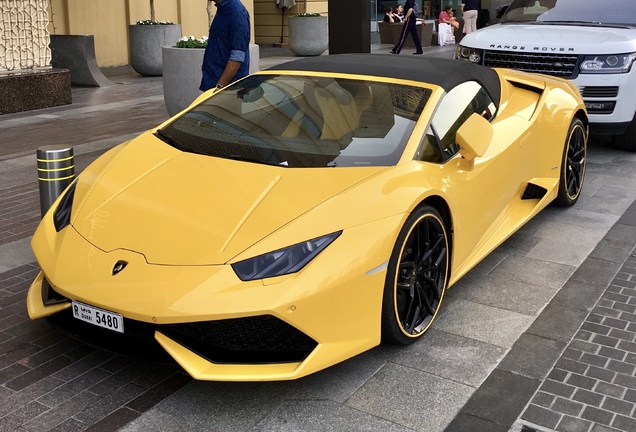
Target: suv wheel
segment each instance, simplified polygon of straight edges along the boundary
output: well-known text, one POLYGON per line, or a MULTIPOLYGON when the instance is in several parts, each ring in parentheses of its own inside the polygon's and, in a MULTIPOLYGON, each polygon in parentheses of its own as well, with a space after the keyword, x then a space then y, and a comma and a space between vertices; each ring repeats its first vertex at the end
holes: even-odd
POLYGON ((624 134, 615 136, 612 137, 612 143, 617 149, 624 150, 632 152, 636 152, 636 113, 633 119, 627 128, 624 134))

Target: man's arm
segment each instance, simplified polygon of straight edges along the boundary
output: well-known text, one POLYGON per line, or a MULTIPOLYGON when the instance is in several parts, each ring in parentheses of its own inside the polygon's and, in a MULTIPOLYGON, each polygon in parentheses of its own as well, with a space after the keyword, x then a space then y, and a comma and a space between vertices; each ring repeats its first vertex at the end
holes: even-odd
POLYGON ((245 15, 242 15, 236 19, 231 29, 230 39, 231 43, 231 50, 230 55, 223 72, 216 85, 226 86, 231 83, 244 62, 248 61, 249 46, 250 34, 249 17, 245 11, 245 15))
POLYGON ((225 86, 230 83, 237 72, 242 63, 237 61, 232 60, 228 60, 228 61, 224 70, 216 85, 220 85, 225 86))

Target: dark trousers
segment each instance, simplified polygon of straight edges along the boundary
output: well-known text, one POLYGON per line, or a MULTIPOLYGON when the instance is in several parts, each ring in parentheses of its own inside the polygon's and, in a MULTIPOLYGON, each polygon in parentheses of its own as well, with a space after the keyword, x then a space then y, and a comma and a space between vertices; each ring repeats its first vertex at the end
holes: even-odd
POLYGON ((392 51, 399 54, 402 48, 409 33, 412 37, 416 48, 416 53, 422 53, 423 51, 418 33, 417 32, 416 23, 416 19, 409 19, 404 25, 399 39, 392 51))

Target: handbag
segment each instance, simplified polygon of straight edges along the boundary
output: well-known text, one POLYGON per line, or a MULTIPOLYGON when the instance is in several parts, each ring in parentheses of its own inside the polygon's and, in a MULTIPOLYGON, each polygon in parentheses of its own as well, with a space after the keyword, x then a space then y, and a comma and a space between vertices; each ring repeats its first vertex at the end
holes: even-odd
POLYGON ((453 29, 451 25, 444 23, 439 23, 438 28, 438 42, 439 46, 454 45, 455 43, 455 39, 453 29))
POLYGON ((420 7, 418 3, 414 3, 412 13, 416 19, 421 17, 421 12, 420 7))

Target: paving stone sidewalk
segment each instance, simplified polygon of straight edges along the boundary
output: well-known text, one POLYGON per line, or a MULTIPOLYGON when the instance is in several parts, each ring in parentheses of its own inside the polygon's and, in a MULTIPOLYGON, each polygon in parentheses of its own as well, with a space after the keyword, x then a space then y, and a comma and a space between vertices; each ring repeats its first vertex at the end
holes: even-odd
MULTIPOLYGON (((636 431, 636 255, 633 251, 587 317, 525 409, 518 424, 526 426, 526 430, 547 428, 559 431, 636 431)), ((636 206, 633 205, 620 221, 636 225, 636 206)))
POLYGON ((448 427, 445 432, 471 431, 498 432, 533 432, 540 431, 585 432, 636 431, 636 272, 636 202, 629 207, 582 264, 472 396, 448 427))

